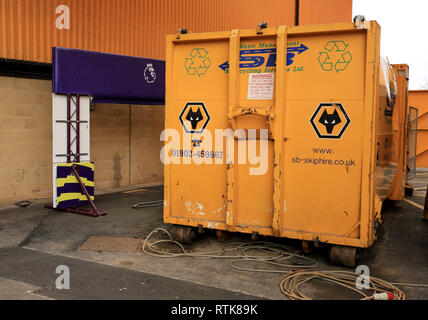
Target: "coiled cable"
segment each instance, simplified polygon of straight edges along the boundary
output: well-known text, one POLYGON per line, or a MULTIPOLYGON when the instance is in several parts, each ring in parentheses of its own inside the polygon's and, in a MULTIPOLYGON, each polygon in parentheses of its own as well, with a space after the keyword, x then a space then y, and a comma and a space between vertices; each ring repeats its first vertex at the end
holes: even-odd
POLYGON ((260 241, 255 241, 246 243, 238 242, 233 242, 225 243, 220 250, 201 252, 187 252, 182 244, 174 239, 166 229, 161 228, 157 228, 150 233, 145 239, 143 243, 143 252, 152 256, 165 258, 182 257, 202 258, 232 259, 230 266, 235 269, 246 271, 277 273, 287 273, 297 269, 306 268, 313 268, 317 266, 317 261, 304 256, 296 254, 292 248, 284 245, 260 241), (173 244, 178 248, 179 252, 166 252, 156 247, 163 243, 168 243, 173 244), (264 264, 276 267, 276 269, 261 269, 242 266, 243 261, 244 263, 264 264), (160 232, 164 233, 169 239, 162 239, 151 242, 150 240, 154 234, 160 232))
POLYGON ((302 255, 297 254, 292 248, 285 245, 262 241, 242 242, 229 242, 224 244, 220 250, 200 252, 187 251, 181 243, 175 240, 165 228, 156 228, 145 238, 142 249, 144 253, 151 256, 164 258, 185 257, 204 259, 231 259, 230 266, 235 269, 244 271, 287 274, 280 283, 281 292, 290 299, 301 300, 308 300, 313 299, 301 292, 301 287, 306 283, 315 279, 323 280, 349 289, 361 295, 363 300, 386 299, 404 300, 407 296, 396 286, 428 287, 426 284, 414 284, 389 282, 372 276, 367 277, 369 285, 366 291, 356 288, 356 279, 362 275, 350 271, 336 270, 317 270, 318 263, 314 260, 302 255), (156 248, 165 243, 174 244, 179 252, 171 252, 156 248), (161 233, 167 236, 167 239, 151 240, 156 233, 161 233), (257 268, 261 264, 265 264, 266 268, 257 268), (251 263, 255 264, 253 268, 249 267, 251 263), (267 265, 275 268, 267 268, 267 265))
POLYGON ((319 270, 305 270, 290 273, 284 277, 280 284, 280 288, 284 295, 293 300, 309 300, 313 299, 306 295, 301 291, 301 287, 308 282, 315 279, 319 279, 345 287, 361 295, 363 300, 373 300, 377 299, 388 300, 403 300, 406 298, 404 292, 391 283, 371 276, 366 278, 369 285, 364 289, 358 289, 356 285, 356 279, 362 275, 360 275, 350 271, 334 270, 325 271, 319 270), (364 290, 368 290, 372 294, 368 294, 364 290))

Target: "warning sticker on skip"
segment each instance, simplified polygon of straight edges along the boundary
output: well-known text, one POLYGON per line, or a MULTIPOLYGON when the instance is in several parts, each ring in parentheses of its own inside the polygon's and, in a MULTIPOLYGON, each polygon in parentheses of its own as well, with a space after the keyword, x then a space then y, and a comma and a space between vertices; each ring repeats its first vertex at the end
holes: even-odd
POLYGON ((274 73, 253 73, 249 75, 248 89, 248 93, 247 100, 269 100, 273 99, 274 79, 274 73))

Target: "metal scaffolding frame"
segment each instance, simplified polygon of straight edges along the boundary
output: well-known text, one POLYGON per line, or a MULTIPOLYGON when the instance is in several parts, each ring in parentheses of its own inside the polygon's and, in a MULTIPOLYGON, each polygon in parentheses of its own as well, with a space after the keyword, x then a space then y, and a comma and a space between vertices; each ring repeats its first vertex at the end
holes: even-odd
MULTIPOLYGON (((56 123, 65 123, 67 135, 66 140, 66 154, 54 154, 58 157, 66 157, 66 163, 74 163, 71 167, 71 172, 76 178, 84 195, 87 199, 92 210, 87 210, 79 207, 71 208, 54 208, 59 210, 81 214, 94 217, 98 217, 106 214, 106 212, 100 211, 97 209, 92 199, 79 174, 79 167, 76 163, 80 162, 82 156, 88 155, 88 153, 80 153, 80 132, 81 134, 80 125, 89 122, 86 120, 81 120, 80 113, 81 112, 80 105, 80 95, 66 94, 67 102, 66 119, 55 120, 56 123)), ((49 205, 49 209, 54 207, 49 205)))

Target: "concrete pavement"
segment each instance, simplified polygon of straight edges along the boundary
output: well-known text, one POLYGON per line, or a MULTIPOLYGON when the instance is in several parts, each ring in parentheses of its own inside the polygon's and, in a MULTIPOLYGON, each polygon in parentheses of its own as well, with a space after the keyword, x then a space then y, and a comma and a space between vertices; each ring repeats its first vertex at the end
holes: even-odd
MULTIPOLYGON (((136 202, 162 199, 162 187, 151 187, 131 192, 121 192, 97 196, 96 202, 99 209, 107 211, 107 216, 96 218, 45 209, 40 201, 26 208, 7 209, 0 211, 0 280, 0 291, 13 298, 17 296, 16 289, 28 298, 79 299, 245 299, 252 298, 285 299, 278 286, 283 274, 241 271, 231 268, 228 261, 186 258, 162 259, 135 252, 85 251, 77 249, 92 236, 144 238, 156 227, 165 227, 162 218, 162 207, 131 209, 136 202), (54 272, 59 263, 69 265, 71 274, 71 290, 57 290, 53 284, 57 276, 54 272)), ((421 209, 406 202, 386 202, 382 214, 384 222, 379 231, 379 238, 372 247, 361 251, 360 263, 369 266, 372 275, 393 282, 428 283, 428 223, 421 220, 421 209)), ((307 294, 319 298, 350 299, 355 297, 337 287, 324 287, 314 282, 305 288, 307 294)), ((188 249, 201 251, 221 248, 213 233, 208 232, 188 249)), ((409 299, 428 299, 428 288, 402 287, 409 299)), ((325 248, 320 248, 308 256, 316 260, 322 269, 330 269, 325 248)), ((263 240, 278 242, 300 250, 300 242, 287 239, 267 238, 263 240)), ((420 173, 415 183, 415 188, 423 188, 428 181, 428 175, 420 173)), ((425 199, 421 194, 425 190, 418 189, 410 200, 423 205, 425 199)), ((235 234, 232 240, 249 241, 249 235, 235 234)))

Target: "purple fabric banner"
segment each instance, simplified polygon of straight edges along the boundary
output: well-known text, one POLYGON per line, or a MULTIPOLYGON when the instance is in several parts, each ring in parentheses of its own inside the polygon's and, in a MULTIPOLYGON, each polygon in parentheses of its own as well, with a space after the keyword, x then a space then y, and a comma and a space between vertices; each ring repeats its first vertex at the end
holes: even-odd
POLYGON ((165 97, 165 61, 160 60, 104 53, 65 48, 53 47, 52 53, 53 67, 53 85, 52 92, 58 94, 75 94, 90 95, 94 97, 94 102, 99 102, 135 104, 144 104, 163 105, 165 97))

